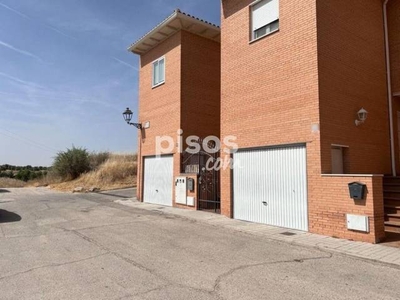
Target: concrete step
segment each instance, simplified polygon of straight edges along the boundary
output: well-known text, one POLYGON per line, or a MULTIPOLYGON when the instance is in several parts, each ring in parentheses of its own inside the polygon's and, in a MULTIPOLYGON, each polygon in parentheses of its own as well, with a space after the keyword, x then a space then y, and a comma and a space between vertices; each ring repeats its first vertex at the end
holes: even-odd
POLYGON ((385 217, 386 221, 399 223, 399 227, 400 225, 400 214, 386 214, 385 217))
POLYGON ((400 222, 390 221, 386 221, 385 224, 385 230, 391 232, 395 232, 400 233, 400 222))
POLYGON ((392 191, 396 192, 400 191, 400 183, 384 183, 383 186, 383 190, 384 192, 388 192, 392 191))
POLYGON ((385 186, 396 186, 400 185, 400 179, 399 181, 393 182, 388 182, 384 181, 383 184, 385 186))
POLYGON ((385 202, 386 200, 390 200, 399 201, 400 203, 400 191, 396 192, 398 191, 391 192, 393 191, 387 192, 389 191, 384 191, 384 194, 383 194, 385 202))
POLYGON ((400 183, 400 177, 392 177, 386 176, 383 178, 383 182, 384 184, 389 183, 400 183))
POLYGON ((384 205, 387 206, 396 206, 394 207, 400 206, 400 199, 394 198, 392 198, 384 197, 384 205))
POLYGON ((400 194, 400 190, 397 190, 392 188, 390 189, 384 189, 383 192, 386 193, 400 194))
POLYGON ((385 213, 388 214, 400 214, 400 205, 392 204, 394 205, 392 205, 385 203, 385 213))

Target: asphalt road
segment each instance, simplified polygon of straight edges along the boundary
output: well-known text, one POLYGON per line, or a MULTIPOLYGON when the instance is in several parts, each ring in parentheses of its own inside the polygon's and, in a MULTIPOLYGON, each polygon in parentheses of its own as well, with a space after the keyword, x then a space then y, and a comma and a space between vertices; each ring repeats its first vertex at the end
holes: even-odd
POLYGON ((19 189, 13 190, 0 190, 0 299, 186 299, 367 299, 400 299, 400 270, 394 267, 313 249, 275 242, 264 238, 183 218, 154 211, 146 211, 113 203, 113 201, 134 195, 134 190, 116 191, 105 194, 65 194, 52 192, 46 189, 19 189))

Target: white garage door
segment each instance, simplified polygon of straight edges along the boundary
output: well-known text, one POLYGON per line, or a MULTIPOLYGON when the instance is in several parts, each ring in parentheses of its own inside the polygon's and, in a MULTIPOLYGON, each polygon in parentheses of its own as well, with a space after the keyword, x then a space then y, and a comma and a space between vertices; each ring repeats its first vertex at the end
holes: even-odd
POLYGON ((233 173, 234 197, 234 217, 237 219, 306 231, 308 230, 307 189, 306 146, 294 146, 292 147, 286 147, 256 150, 240 151, 234 154, 235 165, 233 173))
POLYGON ((163 205, 168 206, 172 206, 173 188, 173 156, 163 156, 161 157, 149 157, 144 159, 144 193, 143 198, 144 202, 163 205))

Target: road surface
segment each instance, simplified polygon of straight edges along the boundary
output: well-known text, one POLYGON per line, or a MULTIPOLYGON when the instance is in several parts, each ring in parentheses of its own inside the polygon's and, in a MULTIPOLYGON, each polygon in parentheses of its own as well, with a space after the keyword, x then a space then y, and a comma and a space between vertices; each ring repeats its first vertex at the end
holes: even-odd
POLYGON ((400 299, 400 268, 309 248, 271 241, 265 238, 202 223, 173 215, 114 204, 115 200, 128 198, 134 196, 134 190, 115 191, 104 194, 64 194, 40 188, 36 189, 12 189, 0 191, 0 299, 173 299, 308 299, 400 299))

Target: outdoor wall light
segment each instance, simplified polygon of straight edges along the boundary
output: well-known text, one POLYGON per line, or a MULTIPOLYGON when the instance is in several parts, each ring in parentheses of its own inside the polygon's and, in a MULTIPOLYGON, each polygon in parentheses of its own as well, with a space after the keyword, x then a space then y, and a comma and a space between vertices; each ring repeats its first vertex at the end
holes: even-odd
POLYGON ((357 126, 358 126, 362 124, 366 121, 368 114, 368 112, 363 108, 357 113, 358 119, 359 120, 355 120, 356 127, 357 126))
POLYGON ((128 125, 134 126, 138 129, 141 130, 142 128, 142 124, 138 123, 131 123, 132 118, 133 114, 133 113, 128 107, 123 113, 124 120, 126 121, 128 125))

